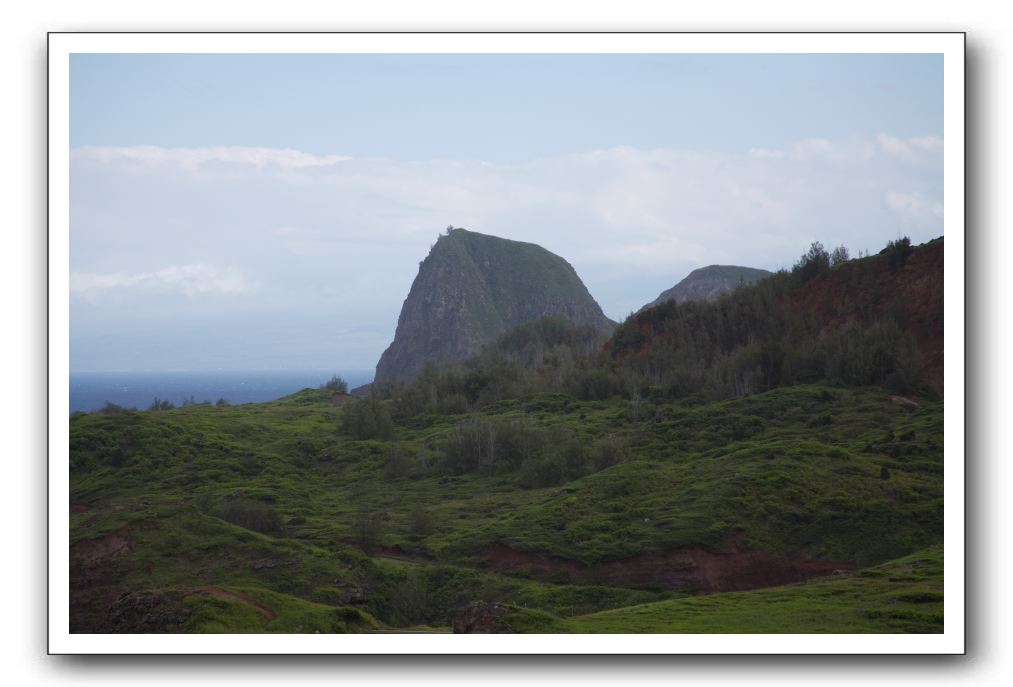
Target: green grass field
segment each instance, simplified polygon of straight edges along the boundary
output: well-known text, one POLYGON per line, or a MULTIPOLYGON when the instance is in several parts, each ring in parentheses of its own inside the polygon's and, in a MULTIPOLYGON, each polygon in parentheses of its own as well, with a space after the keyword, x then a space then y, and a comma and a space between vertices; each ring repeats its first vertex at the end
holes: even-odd
MULTIPOLYGON (((943 402, 919 397, 916 406, 895 401, 884 389, 800 386, 713 403, 585 401, 553 393, 495 403, 477 415, 489 422, 523 418, 546 436, 584 446, 612 440, 626 447, 623 460, 600 469, 589 461, 549 486, 531 487, 522 471, 497 465, 487 470, 449 470, 445 460, 447 436, 465 415, 426 415, 395 420, 392 441, 354 439, 341 427, 346 406, 363 401, 311 389, 271 403, 228 406, 191 405, 166 411, 87 414, 72 419, 70 444, 72 624, 81 632, 108 623, 108 610, 123 593, 138 594, 136 605, 172 609, 169 632, 334 632, 416 627, 448 628, 461 606, 477 600, 509 604, 512 631, 591 632, 939 632, 942 626, 941 578, 943 402), (848 561, 848 573, 832 579, 766 589, 702 594, 703 589, 600 577, 615 562, 696 549, 727 557, 758 550, 778 559, 848 561), (509 567, 489 558, 492 547, 504 547, 537 564, 509 567)), ((129 624, 133 610, 117 617, 129 624)))

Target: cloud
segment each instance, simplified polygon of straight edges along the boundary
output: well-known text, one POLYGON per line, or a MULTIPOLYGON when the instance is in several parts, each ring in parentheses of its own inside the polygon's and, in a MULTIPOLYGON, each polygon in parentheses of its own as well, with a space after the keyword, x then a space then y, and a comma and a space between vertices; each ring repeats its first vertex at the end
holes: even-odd
POLYGON ((916 223, 937 220, 941 220, 943 216, 943 204, 937 200, 927 198, 917 191, 908 193, 890 191, 885 194, 885 202, 887 206, 907 223, 916 223))
POLYGON ((918 137, 903 139, 880 133, 877 137, 877 141, 881 149, 888 154, 907 161, 916 161, 920 156, 928 154, 932 155, 937 154, 941 155, 943 147, 942 139, 934 136, 918 137))
POLYGON ((295 169, 328 166, 353 159, 345 156, 331 155, 320 156, 292 149, 281 149, 245 147, 166 148, 150 145, 139 145, 124 147, 108 147, 86 146, 72 150, 72 159, 97 161, 102 163, 133 162, 152 166, 171 164, 193 169, 212 163, 224 163, 262 168, 270 166, 295 169))
POLYGON ((751 157, 773 159, 783 159, 786 155, 785 151, 777 149, 751 148, 749 154, 751 157))
POLYGON ((355 364, 371 365, 392 337, 399 309, 431 244, 447 224, 541 245, 569 260, 607 314, 615 318, 638 308, 696 268, 708 264, 737 264, 773 269, 790 266, 812 241, 876 251, 903 230, 916 244, 943 234, 941 138, 904 138, 885 136, 839 140, 812 138, 775 149, 751 148, 738 153, 618 147, 559 155, 511 165, 472 160, 411 161, 320 155, 300 151, 253 148, 84 148, 71 151, 71 291, 93 311, 82 308, 73 317, 97 317, 97 309, 105 308, 103 323, 120 316, 116 308, 129 296, 132 315, 146 317, 145 299, 159 298, 159 315, 173 303, 179 330, 187 314, 243 306, 253 318, 284 328, 291 323, 334 319, 377 335, 373 354, 355 364))
POLYGON ((179 293, 191 298, 208 294, 238 294, 251 292, 254 288, 238 270, 230 268, 221 268, 206 264, 189 264, 166 267, 153 272, 139 273, 117 272, 104 274, 80 272, 70 272, 70 290, 72 294, 88 297, 94 297, 103 292, 122 290, 144 291, 150 293, 179 293))

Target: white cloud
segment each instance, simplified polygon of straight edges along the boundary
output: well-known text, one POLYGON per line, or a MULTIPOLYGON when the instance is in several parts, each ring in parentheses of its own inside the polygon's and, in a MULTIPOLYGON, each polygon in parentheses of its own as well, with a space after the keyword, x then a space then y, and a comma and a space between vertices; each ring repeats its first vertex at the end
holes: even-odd
POLYGON ((153 293, 181 293, 190 298, 211 293, 232 294, 248 293, 254 289, 238 269, 222 268, 206 264, 187 264, 167 267, 152 272, 136 273, 121 272, 104 273, 70 272, 70 289, 72 294, 94 297, 103 292, 115 290, 132 290, 153 293))
POLYGON ((927 198, 921 193, 916 191, 907 193, 892 191, 888 191, 885 196, 886 205, 906 222, 923 222, 937 220, 941 220, 943 216, 943 204, 937 200, 927 198))
POLYGON ((97 307, 113 308, 111 294, 133 294, 136 304, 150 294, 177 294, 180 308, 217 307, 218 300, 198 296, 216 293, 253 311, 270 312, 282 328, 287 318, 339 318, 349 325, 380 332, 376 355, 389 343, 401 304, 430 245, 447 224, 541 245, 569 260, 608 315, 617 318, 651 300, 695 268, 709 264, 739 264, 774 269, 790 265, 813 240, 858 250, 877 250, 903 230, 917 243, 943 234, 941 139, 881 137, 841 140, 813 138, 775 150, 759 148, 730 153, 621 147, 555 156, 514 165, 464 160, 407 161, 319 156, 298 151, 245 148, 164 149, 151 147, 77 149, 71 155, 71 240, 73 293, 97 307), (256 275, 256 298, 239 298, 255 289, 247 275, 256 275))
POLYGON ((353 159, 346 156, 330 155, 320 156, 292 149, 282 149, 246 147, 165 148, 151 145, 139 145, 124 147, 108 147, 86 146, 72 150, 72 158, 110 163, 125 161, 150 165, 176 164, 191 169, 212 163, 225 163, 263 168, 269 166, 296 169, 328 166, 353 159))
POLYGON ((757 158, 782 159, 786 156, 785 151, 777 149, 753 148, 749 152, 750 156, 757 158))
POLYGON ((943 145, 942 139, 934 136, 918 137, 903 139, 880 133, 877 137, 877 141, 882 150, 891 155, 904 160, 913 161, 917 159, 919 155, 941 153, 943 145))

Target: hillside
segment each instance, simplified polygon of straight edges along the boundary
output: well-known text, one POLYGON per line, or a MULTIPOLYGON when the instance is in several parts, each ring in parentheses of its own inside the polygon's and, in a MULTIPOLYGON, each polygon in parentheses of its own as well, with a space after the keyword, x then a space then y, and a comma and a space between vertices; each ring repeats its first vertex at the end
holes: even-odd
POLYGON ((676 395, 701 393, 711 397, 751 393, 782 386, 822 381, 847 385, 881 384, 903 394, 926 388, 942 393, 943 238, 913 248, 906 239, 892 243, 876 255, 832 265, 826 252, 816 243, 791 271, 782 271, 750 287, 737 290, 714 303, 668 301, 634 315, 621 324, 607 347, 622 377, 637 378, 641 386, 676 395))
POLYGON ((394 339, 377 364, 374 382, 380 385, 389 380, 410 381, 429 363, 437 365, 461 360, 480 351, 482 345, 514 326, 543 317, 562 317, 575 323, 591 325, 605 337, 615 326, 603 313, 571 266, 562 258, 534 244, 513 241, 460 229, 454 229, 440 238, 422 263, 400 313, 394 339))
POLYGON ((670 300, 680 303, 691 301, 712 301, 742 285, 750 285, 773 274, 766 270, 736 266, 712 265, 702 268, 696 269, 674 286, 664 291, 653 301, 643 306, 640 310, 642 311, 670 300))
MULTIPOLYGON (((410 382, 361 398, 314 388, 262 405, 199 404, 142 412, 115 407, 72 417, 70 436, 71 627, 76 632, 331 632, 444 631, 581 632, 938 632, 942 629, 943 400, 933 376, 941 360, 942 239, 917 247, 894 241, 879 255, 835 264, 814 244, 796 266, 712 302, 666 302, 629 318, 603 347, 596 326, 557 316, 530 320, 498 334, 466 360, 422 369, 410 382)), ((467 235, 443 238, 447 251, 466 251, 467 235)))
POLYGON ((623 398, 589 402, 550 393, 494 404, 475 414, 401 416, 393 404, 308 390, 277 402, 230 407, 192 406, 163 411, 98 413, 76 417, 71 428, 71 620, 77 631, 131 631, 145 617, 166 631, 223 631, 241 625, 248 631, 364 631, 372 627, 449 626, 470 601, 516 604, 564 617, 705 592, 718 594, 798 582, 840 571, 846 574, 939 543, 942 533, 942 404, 922 397, 900 405, 884 390, 797 387, 746 398, 688 407, 677 401, 637 405, 623 398), (356 422, 364 411, 388 418, 365 429, 356 422))

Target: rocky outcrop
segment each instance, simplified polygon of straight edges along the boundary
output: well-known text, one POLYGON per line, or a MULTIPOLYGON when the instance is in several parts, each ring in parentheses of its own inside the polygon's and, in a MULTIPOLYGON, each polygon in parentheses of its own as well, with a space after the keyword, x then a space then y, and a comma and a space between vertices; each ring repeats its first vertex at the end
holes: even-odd
POLYGON ((607 336, 616 325, 605 316, 572 267, 562 258, 537 245, 509 240, 460 229, 454 229, 439 239, 423 262, 402 307, 393 341, 378 361, 374 382, 381 384, 391 380, 410 381, 429 363, 439 365, 461 360, 479 352, 482 346, 514 326, 543 317, 563 317, 577 324, 593 326, 607 336))
POLYGON ((742 285, 752 284, 772 274, 768 271, 754 268, 735 266, 713 265, 695 270, 673 287, 663 292, 655 300, 640 308, 644 310, 672 299, 680 303, 691 301, 712 301, 742 285))

